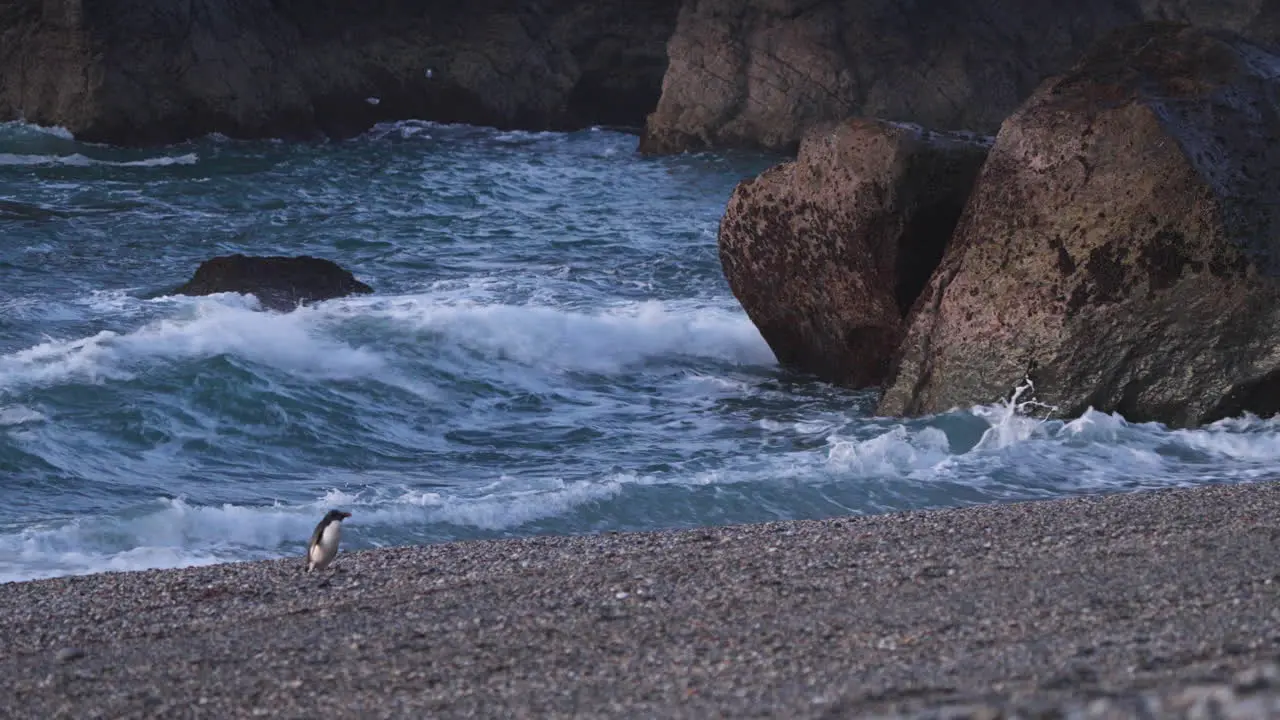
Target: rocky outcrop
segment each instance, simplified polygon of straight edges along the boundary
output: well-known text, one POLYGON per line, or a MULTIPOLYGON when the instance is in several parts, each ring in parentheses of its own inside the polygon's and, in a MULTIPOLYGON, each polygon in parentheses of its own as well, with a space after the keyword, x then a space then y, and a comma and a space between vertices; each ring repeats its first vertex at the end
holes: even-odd
POLYGON ((363 131, 376 122, 408 118, 530 129, 571 129, 595 124, 639 126, 657 101, 666 64, 665 45, 674 25, 679 0, 608 1, 588 4, 557 0, 475 0, 469 3, 401 3, 388 0, 100 0, 11 0, 0 4, 0 120, 18 119, 66 127, 82 139, 125 144, 164 143, 216 132, 238 137, 342 137, 363 131))
POLYGON ((1047 82, 1003 125, 944 258, 913 311, 896 369, 878 409, 882 415, 920 414, 1000 400, 1029 375, 1041 400, 1071 417, 1088 408, 1119 412, 1132 421, 1159 421, 1182 427, 1250 411, 1266 416, 1280 410, 1280 203, 1280 56, 1233 34, 1164 23, 1127 28, 1108 37, 1071 71, 1047 82))
POLYGON ((265 308, 285 312, 295 309, 301 304, 358 294, 366 294, 374 291, 369 286, 355 279, 351 273, 329 260, 307 256, 291 257, 274 256, 259 257, 238 255, 217 257, 201 263, 191 280, 174 290, 174 294, 199 296, 227 292, 253 294, 265 308))
POLYGON ((1149 19, 1189 20, 1202 25, 1236 30, 1262 42, 1280 42, 1280 4, 1270 0, 1085 0, 1065 4, 1054 0, 919 0, 686 0, 668 48, 670 62, 658 107, 648 120, 640 148, 648 153, 732 146, 792 150, 809 127, 855 115, 913 122, 932 128, 993 132, 1045 77, 1071 67, 1094 41, 1117 27, 1149 19))
POLYGON ((796 161, 779 165, 737 186, 720 226, 719 245, 723 268, 732 290, 781 363, 849 387, 879 385, 902 336, 905 315, 941 257, 987 151, 987 143, 965 136, 926 132, 917 127, 870 120, 853 120, 807 134, 796 161))

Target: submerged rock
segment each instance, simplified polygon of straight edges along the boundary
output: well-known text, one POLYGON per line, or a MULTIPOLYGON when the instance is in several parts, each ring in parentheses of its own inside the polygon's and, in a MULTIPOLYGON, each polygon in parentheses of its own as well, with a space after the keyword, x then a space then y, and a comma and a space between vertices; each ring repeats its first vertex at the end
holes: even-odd
POLYGON ((374 292, 369 286, 355 279, 351 272, 328 260, 308 256, 290 257, 275 256, 259 257, 238 255, 217 257, 201 263, 191 280, 175 290, 174 294, 191 295, 206 295, 225 292, 249 294, 255 295, 263 306, 272 310, 289 311, 304 303, 374 292))
POLYGON ((67 128, 80 139, 130 145, 175 142, 216 132, 235 137, 341 137, 358 134, 377 122, 410 118, 524 129, 571 129, 597 125, 641 125, 658 100, 666 64, 666 42, 674 26, 680 0, 574 3, 559 0, 484 0, 468 3, 401 3, 382 0, 136 0, 15 0, 0 4, 0 121, 19 119, 67 128))
POLYGON ((1270 0, 1081 0, 1067 4, 1053 0, 917 0, 686 0, 668 46, 669 63, 660 100, 647 122, 640 148, 652 154, 727 146, 792 150, 810 127, 856 115, 915 122, 931 128, 993 132, 1046 76, 1066 70, 1099 38, 1118 27, 1146 20, 1187 20, 1203 26, 1232 29, 1264 42, 1280 42, 1280 4, 1270 0))
POLYGON ((870 120, 850 120, 832 128, 807 134, 796 161, 782 164, 738 185, 729 203, 719 231, 720 257, 731 288, 780 362, 852 388, 881 384, 903 332, 903 319, 940 258, 987 151, 987 143, 965 136, 927 132, 917 127, 870 120))
POLYGON ((1041 401, 1056 406, 1061 415, 1074 416, 1089 408, 1119 412, 1132 421, 1158 421, 1182 427, 1248 412, 1271 415, 1280 407, 1280 56, 1233 34, 1170 24, 1147 24, 1119 31, 1098 44, 1071 72, 1046 81, 1001 129, 944 259, 914 310, 894 375, 878 408, 885 415, 936 413, 952 407, 998 401, 1029 375, 1041 401))

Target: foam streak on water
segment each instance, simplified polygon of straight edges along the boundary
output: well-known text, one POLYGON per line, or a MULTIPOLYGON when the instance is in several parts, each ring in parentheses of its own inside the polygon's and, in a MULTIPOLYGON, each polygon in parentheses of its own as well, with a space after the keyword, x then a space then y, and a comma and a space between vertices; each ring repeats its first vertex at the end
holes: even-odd
POLYGON ((574 533, 817 517, 1269 478, 1280 454, 1280 426, 1250 417, 1182 432, 1093 412, 1072 421, 1051 420, 1020 400, 907 421, 869 417, 874 399, 782 371, 726 287, 714 244, 718 220, 734 184, 775 159, 741 154, 640 159, 634 137, 609 132, 513 133, 409 122, 383 126, 355 141, 309 145, 208 139, 171 148, 132 150, 82 144, 64 132, 0 125, 0 329, 0 580, 298 555, 314 523, 331 506, 353 511, 343 543, 349 548, 547 533, 574 533), (235 295, 188 298, 168 294, 204 258, 229 252, 318 255, 335 259, 375 287, 375 295, 324 302, 286 315, 262 312, 254 299, 235 295))

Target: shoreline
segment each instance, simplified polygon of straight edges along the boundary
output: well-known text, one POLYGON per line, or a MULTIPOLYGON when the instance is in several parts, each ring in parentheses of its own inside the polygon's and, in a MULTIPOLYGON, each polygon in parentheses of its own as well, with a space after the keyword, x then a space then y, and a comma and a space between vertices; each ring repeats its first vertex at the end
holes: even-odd
MULTIPOLYGON (((810 521, 580 536, 545 536, 344 552, 325 578, 301 572, 302 557, 172 569, 78 575, 0 584, 0 632, 10 652, 0 653, 0 690, 11 698, 5 717, 153 716, 180 717, 293 717, 324 712, 366 717, 708 717, 841 717, 965 706, 1036 708, 1203 683, 1230 690, 1231 677, 1280 657, 1280 482, 1163 490, 810 521)), ((1240 686, 1269 698, 1280 713, 1280 678, 1240 686)))

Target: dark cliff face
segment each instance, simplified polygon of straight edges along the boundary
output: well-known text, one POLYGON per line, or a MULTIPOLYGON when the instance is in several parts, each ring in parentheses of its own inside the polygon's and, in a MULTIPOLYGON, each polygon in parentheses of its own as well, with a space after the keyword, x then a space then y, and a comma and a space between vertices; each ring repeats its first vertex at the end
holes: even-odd
POLYGON ((657 101, 666 67, 666 42, 674 27, 679 0, 584 4, 564 1, 472 0, 468 2, 403 2, 384 0, 14 0, 0 4, 0 119, 24 118, 41 124, 62 125, 87 140, 129 144, 164 143, 216 132, 238 137, 341 137, 357 133, 380 121, 411 118, 527 129, 572 129, 596 124, 639 126, 657 101))
POLYGON ((384 120, 413 118, 527 129, 570 129, 599 124, 647 127, 641 149, 657 153, 730 145, 792 150, 809 127, 855 115, 911 121, 939 129, 993 130, 1045 77, 1068 68, 1094 40, 1115 27, 1146 19, 1174 20, 1233 30, 1261 42, 1280 42, 1280 3, 1269 0, 1085 0, 1072 4, 1035 0, 1013 5, 1001 0, 610 0, 595 3, 535 0, 0 0, 0 121, 18 118, 68 128, 84 139, 129 144, 172 142, 215 131, 238 137, 347 136, 384 120))
POLYGON ((729 146, 792 150, 810 127, 852 116, 915 122, 934 129, 993 131, 1046 77, 1067 70, 1097 40, 1118 27, 1147 20, 1171 20, 1236 31, 1258 42, 1280 42, 1280 3, 1273 0, 1085 0, 1067 3, 1050 0, 916 0, 686 0, 669 46, 669 66, 661 100, 647 122, 641 150, 656 154, 729 146))

